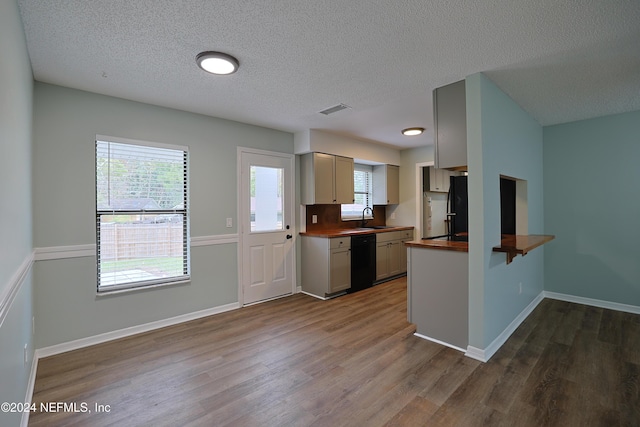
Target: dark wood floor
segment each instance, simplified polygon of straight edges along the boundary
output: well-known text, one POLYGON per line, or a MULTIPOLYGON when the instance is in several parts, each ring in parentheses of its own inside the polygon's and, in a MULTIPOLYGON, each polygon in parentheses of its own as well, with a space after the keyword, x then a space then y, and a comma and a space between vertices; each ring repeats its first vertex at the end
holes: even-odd
POLYGON ((39 360, 33 402, 72 402, 81 410, 83 401, 92 413, 32 413, 29 426, 77 425, 86 426, 416 426, 640 426, 640 316, 545 299, 487 364, 464 357, 460 352, 412 336, 415 328, 406 321, 406 281, 402 278, 368 290, 323 302, 302 294, 39 360), (110 412, 96 413, 94 404, 109 405, 110 412))

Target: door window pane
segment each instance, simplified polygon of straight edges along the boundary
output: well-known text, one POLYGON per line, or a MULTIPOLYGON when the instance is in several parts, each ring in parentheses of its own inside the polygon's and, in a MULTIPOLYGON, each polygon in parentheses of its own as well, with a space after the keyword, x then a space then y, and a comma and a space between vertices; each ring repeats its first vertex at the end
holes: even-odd
POLYGON ((252 165, 250 169, 251 177, 251 201, 250 206, 251 232, 278 231, 283 230, 283 202, 282 198, 283 178, 283 172, 282 168, 276 168, 252 165))

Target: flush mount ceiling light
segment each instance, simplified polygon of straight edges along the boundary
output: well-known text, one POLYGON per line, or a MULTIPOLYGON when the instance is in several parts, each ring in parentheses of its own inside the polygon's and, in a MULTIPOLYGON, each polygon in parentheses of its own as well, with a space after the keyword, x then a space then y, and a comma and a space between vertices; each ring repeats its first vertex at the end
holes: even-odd
POLYGON ((239 69, 239 63, 237 59, 227 54, 219 52, 207 51, 208 52, 203 52, 197 55, 196 60, 197 63, 200 68, 210 73, 218 75, 226 75, 234 73, 239 69))
POLYGON ((402 134, 406 136, 415 136, 419 135, 423 133, 425 129, 421 127, 414 127, 410 128, 407 128, 402 130, 402 134))

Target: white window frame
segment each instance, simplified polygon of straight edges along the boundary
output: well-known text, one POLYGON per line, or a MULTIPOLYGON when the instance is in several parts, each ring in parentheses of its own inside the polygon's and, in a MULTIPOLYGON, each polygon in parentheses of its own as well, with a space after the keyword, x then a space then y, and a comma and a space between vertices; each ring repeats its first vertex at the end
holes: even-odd
MULTIPOLYGON (((368 187, 366 192, 356 191, 354 185, 354 196, 360 194, 364 194, 366 198, 366 207, 370 207, 372 209, 367 211, 364 218, 367 219, 373 219, 372 208, 373 210, 373 166, 369 165, 355 163, 354 166, 354 183, 355 181, 355 177, 358 172, 364 172, 368 173, 368 187)), ((341 218, 343 221, 356 220, 362 220, 362 209, 355 211, 355 204, 341 204, 341 218)))
POLYGON ((186 146, 165 144, 147 141, 143 141, 102 135, 96 135, 95 148, 95 156, 96 166, 95 170, 96 210, 96 244, 97 288, 98 294, 106 294, 174 284, 190 282, 190 232, 189 209, 189 148, 186 146), (184 175, 182 183, 184 185, 182 204, 169 209, 165 208, 139 209, 98 209, 98 146, 105 143, 124 144, 139 147, 147 147, 178 151, 183 152, 184 175), (168 215, 181 217, 182 231, 182 274, 173 276, 135 279, 130 281, 107 284, 103 284, 101 268, 102 261, 100 256, 101 252, 101 242, 100 238, 101 228, 101 219, 102 215, 138 215, 143 216, 148 215, 155 216, 168 215))

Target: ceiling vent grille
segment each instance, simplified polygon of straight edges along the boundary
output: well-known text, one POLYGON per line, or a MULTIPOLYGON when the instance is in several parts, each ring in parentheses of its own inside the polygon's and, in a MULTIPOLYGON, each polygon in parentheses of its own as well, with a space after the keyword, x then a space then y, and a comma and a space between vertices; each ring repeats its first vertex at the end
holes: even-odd
POLYGON ((351 107, 345 104, 340 103, 342 104, 339 104, 321 111, 319 113, 326 115, 328 115, 341 111, 345 109, 350 109, 351 107))

